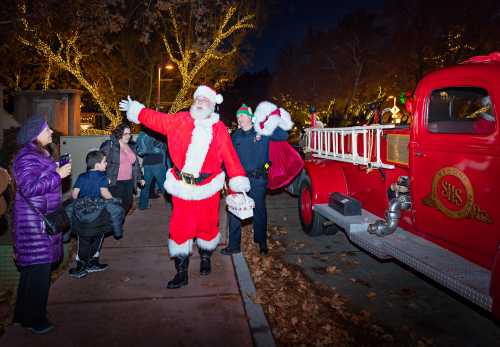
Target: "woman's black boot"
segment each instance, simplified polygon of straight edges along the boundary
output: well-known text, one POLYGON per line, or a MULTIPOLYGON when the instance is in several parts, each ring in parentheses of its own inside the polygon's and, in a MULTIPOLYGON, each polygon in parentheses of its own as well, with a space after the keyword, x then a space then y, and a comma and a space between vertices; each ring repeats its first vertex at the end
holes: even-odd
POLYGON ((172 280, 168 282, 167 287, 169 289, 174 289, 179 288, 188 284, 188 274, 189 256, 178 256, 174 258, 175 266, 177 272, 175 276, 172 280))
POLYGON ((200 259, 200 275, 206 275, 210 274, 211 270, 211 256, 213 251, 203 250, 204 249, 199 249, 200 259))

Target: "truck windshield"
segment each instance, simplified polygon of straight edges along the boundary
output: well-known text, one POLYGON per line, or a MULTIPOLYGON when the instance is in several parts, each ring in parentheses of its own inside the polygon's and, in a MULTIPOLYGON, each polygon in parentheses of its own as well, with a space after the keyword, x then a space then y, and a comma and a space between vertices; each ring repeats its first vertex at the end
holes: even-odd
POLYGON ((491 99, 486 90, 475 87, 454 87, 434 90, 431 95, 428 110, 428 130, 433 133, 482 134, 490 134, 495 131, 496 123, 496 117, 492 105, 491 99))

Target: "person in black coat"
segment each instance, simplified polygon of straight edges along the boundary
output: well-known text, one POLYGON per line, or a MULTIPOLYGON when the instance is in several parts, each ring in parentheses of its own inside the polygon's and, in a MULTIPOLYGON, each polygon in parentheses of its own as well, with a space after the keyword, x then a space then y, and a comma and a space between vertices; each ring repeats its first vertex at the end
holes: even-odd
POLYGON ((109 180, 109 189, 113 197, 120 198, 126 215, 132 206, 133 202, 133 196, 138 183, 142 186, 145 184, 138 157, 133 146, 129 144, 131 137, 131 130, 129 125, 122 123, 115 128, 109 140, 102 144, 100 150, 105 153, 107 160, 106 174, 109 180))

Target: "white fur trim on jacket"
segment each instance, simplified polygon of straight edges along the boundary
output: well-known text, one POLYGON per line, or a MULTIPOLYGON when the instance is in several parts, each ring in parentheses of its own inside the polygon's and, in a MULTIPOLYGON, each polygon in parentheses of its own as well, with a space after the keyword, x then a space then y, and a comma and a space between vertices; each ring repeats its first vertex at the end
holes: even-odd
POLYGON ((232 191, 240 193, 244 192, 248 192, 250 189, 250 183, 248 177, 244 176, 238 176, 231 178, 229 181, 229 187, 232 191))
POLYGON ((168 245, 169 255, 170 257, 183 256, 187 256, 191 254, 192 248, 193 241, 194 240, 190 239, 181 244, 176 243, 174 240, 170 239, 168 241, 168 245))
POLYGON ((188 147, 184 165, 182 169, 183 172, 193 174, 195 178, 199 177, 200 171, 203 165, 211 143, 213 134, 213 125, 219 121, 219 114, 214 113, 209 117, 202 120, 195 120, 191 138, 191 142, 188 147))
POLYGON ((164 185, 166 191, 176 197, 186 200, 202 200, 208 198, 212 196, 218 192, 223 188, 225 180, 225 173, 221 172, 208 183, 201 185, 190 185, 185 183, 181 180, 177 180, 170 168, 167 172, 166 179, 164 185))
POLYGON ((196 242, 198 247, 203 250, 212 251, 217 248, 221 238, 221 236, 220 231, 213 239, 208 241, 198 238, 197 237, 196 242))

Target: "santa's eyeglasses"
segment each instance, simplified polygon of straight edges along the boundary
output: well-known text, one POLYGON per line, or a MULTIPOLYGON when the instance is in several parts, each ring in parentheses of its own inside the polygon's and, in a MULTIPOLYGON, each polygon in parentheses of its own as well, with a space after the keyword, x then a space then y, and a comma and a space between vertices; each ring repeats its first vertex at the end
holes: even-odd
POLYGON ((194 104, 202 105, 206 105, 209 106, 213 103, 207 98, 203 97, 196 97, 194 100, 194 104))

